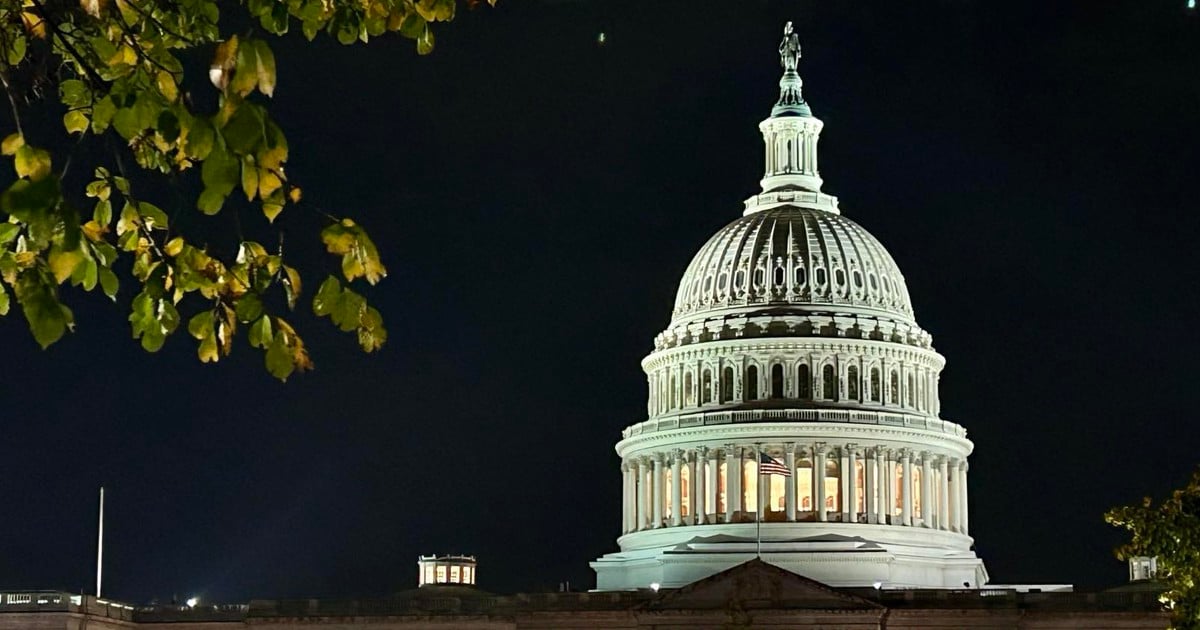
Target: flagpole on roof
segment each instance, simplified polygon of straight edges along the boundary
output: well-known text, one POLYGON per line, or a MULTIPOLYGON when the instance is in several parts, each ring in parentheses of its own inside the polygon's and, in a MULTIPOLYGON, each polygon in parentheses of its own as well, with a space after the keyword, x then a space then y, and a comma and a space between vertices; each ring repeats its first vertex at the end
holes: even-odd
POLYGON ((757 494, 756 507, 756 558, 761 560, 761 524, 762 518, 765 513, 762 503, 763 492, 762 491, 763 486, 762 482, 763 478, 762 465, 761 466, 762 458, 761 444, 756 444, 756 471, 759 477, 756 490, 757 494))
POLYGON ((101 597, 102 575, 103 545, 104 531, 103 532, 104 520, 104 487, 101 486, 99 492, 98 536, 96 575, 96 598, 101 597))

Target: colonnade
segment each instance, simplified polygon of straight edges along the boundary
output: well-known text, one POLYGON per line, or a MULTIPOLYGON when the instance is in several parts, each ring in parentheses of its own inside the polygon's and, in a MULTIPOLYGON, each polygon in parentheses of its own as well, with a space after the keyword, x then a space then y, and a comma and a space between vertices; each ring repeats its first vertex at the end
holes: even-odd
POLYGON ((887 524, 968 533, 967 459, 915 449, 817 442, 809 444, 759 445, 729 445, 675 450, 631 457, 623 461, 623 533, 678 526, 747 522, 829 522, 887 524), (793 476, 758 475, 760 452, 785 463, 793 476))

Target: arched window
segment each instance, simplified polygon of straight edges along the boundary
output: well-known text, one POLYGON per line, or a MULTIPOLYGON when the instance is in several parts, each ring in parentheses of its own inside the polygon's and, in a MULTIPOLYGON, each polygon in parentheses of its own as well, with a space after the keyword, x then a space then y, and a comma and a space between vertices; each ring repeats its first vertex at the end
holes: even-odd
POLYGON ((692 373, 689 371, 684 374, 684 393, 683 398, 685 407, 690 407, 694 405, 695 401, 695 396, 693 386, 693 378, 692 373))
POLYGON ((881 382, 879 368, 873 367, 871 369, 870 384, 870 397, 873 402, 881 402, 881 382))
POLYGON ((812 462, 807 459, 802 459, 798 461, 794 477, 794 481, 796 484, 797 509, 801 511, 813 511, 812 472, 812 462))
POLYGON ((701 382, 701 404, 707 404, 712 402, 712 384, 711 371, 707 368, 705 368, 702 373, 701 382))
POLYGON ((784 373, 783 366, 779 364, 774 364, 771 370, 771 390, 770 397, 776 399, 784 397, 784 373))
POLYGON ((671 373, 669 381, 669 408, 673 409, 677 408, 677 386, 676 377, 674 373, 671 373))
POLYGON ((902 516, 903 500, 903 484, 904 480, 903 469, 903 465, 898 462, 895 466, 893 481, 894 485, 894 496, 893 515, 897 517, 902 516))
POLYGON ((753 364, 747 367, 746 372, 745 394, 744 399, 748 401, 758 399, 758 371, 757 366, 753 364))
POLYGON ((725 366, 721 373, 720 392, 720 402, 724 403, 732 400, 733 390, 733 370, 731 366, 725 366))
POLYGON ((822 388, 823 398, 827 400, 835 400, 837 397, 837 379, 834 366, 831 364, 826 364, 822 369, 822 388))
POLYGON ((847 374, 847 395, 850 400, 859 400, 859 372, 857 366, 852 365, 848 367, 847 374))
POLYGON ((906 402, 907 406, 912 407, 914 406, 914 399, 915 381, 914 376, 910 373, 908 376, 908 385, 906 395, 906 402))
POLYGON ((892 370, 890 378, 890 394, 888 402, 891 404, 896 405, 900 404, 899 379, 897 372, 893 371, 892 370))
POLYGON ((800 364, 798 368, 798 398, 809 401, 812 397, 812 378, 810 369, 807 364, 800 364))

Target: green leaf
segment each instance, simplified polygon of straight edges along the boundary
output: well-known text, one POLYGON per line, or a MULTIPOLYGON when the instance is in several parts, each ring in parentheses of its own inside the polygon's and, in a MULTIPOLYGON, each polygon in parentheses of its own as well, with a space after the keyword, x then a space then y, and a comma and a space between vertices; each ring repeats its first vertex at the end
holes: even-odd
POLYGON ((248 323, 259 319, 263 314, 263 305, 260 297, 254 293, 246 293, 235 302, 235 310, 238 320, 243 323, 248 323))
POLYGON ((17 66, 24 60, 27 44, 26 39, 24 35, 18 35, 11 40, 11 44, 6 51, 6 60, 10 66, 17 66))
POLYGON ((102 266, 98 268, 98 279, 103 292, 108 297, 115 302, 119 286, 119 282, 117 276, 111 269, 102 266))
POLYGON ((241 177, 242 189, 248 200, 253 200, 257 193, 258 189, 258 169, 255 164, 252 156, 247 155, 242 162, 241 177))
POLYGON ((4 246, 16 239, 16 238, 20 231, 20 225, 9 223, 0 223, 0 247, 4 246))
POLYGON ((21 275, 16 286, 16 295, 36 342, 44 349, 59 340, 66 331, 73 326, 73 316, 70 310, 59 302, 52 286, 41 282, 36 273, 26 273, 21 275))
POLYGON ((330 315, 337 307, 340 301, 341 295, 341 286, 339 281, 333 276, 329 276, 320 286, 313 300, 313 310, 316 315, 321 316, 330 315))
POLYGON ((254 89, 258 81, 257 67, 258 63, 258 49, 248 40, 237 47, 235 71, 229 88, 237 94, 244 97, 254 89))
POLYGON ((248 341, 252 347, 261 348, 266 348, 271 342, 273 338, 273 334, 271 322, 269 316, 263 316, 250 325, 248 335, 248 341))
POLYGON ((269 97, 273 96, 276 83, 276 67, 274 55, 265 40, 254 40, 253 44, 256 52, 256 65, 257 83, 259 91, 269 97))
POLYGON ((63 121, 64 127, 69 134, 80 133, 88 129, 90 122, 85 114, 79 110, 72 110, 65 113, 63 117, 63 121))
POLYGON ((94 208, 93 219, 96 223, 102 226, 107 226, 111 224, 112 218, 112 205, 110 200, 106 198, 98 201, 94 208))
POLYGON ((33 181, 39 181, 51 173, 51 158, 49 152, 23 144, 15 151, 15 169, 18 177, 27 177, 33 181))
POLYGON ((2 283, 0 286, 0 316, 4 316, 8 314, 10 307, 10 298, 2 283))
POLYGON ((62 81, 59 85, 59 91, 62 103, 70 108, 77 108, 87 106, 91 104, 91 92, 86 84, 82 80, 74 79, 69 79, 62 81))
POLYGON ((215 136, 214 128, 207 118, 195 117, 190 120, 183 142, 185 152, 188 157, 198 160, 203 160, 208 157, 214 146, 215 136))
POLYGON ((189 320, 188 329, 189 334, 197 339, 202 339, 206 336, 213 336, 214 316, 212 310, 206 310, 195 315, 189 320))
POLYGON ((300 276, 298 270, 286 265, 281 266, 284 272, 282 280, 289 309, 294 309, 301 292, 302 285, 300 276))
POLYGON ((4 138, 0 145, 0 154, 7 156, 14 155, 20 147, 24 146, 25 142, 23 135, 18 132, 13 132, 4 138))
POLYGON ((113 100, 110 96, 107 96, 97 101, 93 107, 91 124, 94 133, 100 134, 107 130, 114 118, 117 111, 117 108, 113 100))
POLYGON ((138 202, 137 211, 147 229, 157 229, 164 230, 168 229, 168 218, 165 212, 156 206, 147 202, 138 202))
POLYGON ((252 103, 243 103, 232 115, 222 130, 222 134, 229 149, 236 153, 242 154, 253 153, 258 145, 262 143, 265 137, 264 116, 260 108, 252 103))
POLYGON ((286 344, 282 335, 277 335, 268 348, 265 359, 267 370, 274 376, 282 381, 286 381, 295 369, 292 353, 286 344))
POLYGON ((198 199, 197 206, 200 211, 208 215, 214 215, 220 212, 226 196, 217 191, 207 187, 201 194, 198 199))

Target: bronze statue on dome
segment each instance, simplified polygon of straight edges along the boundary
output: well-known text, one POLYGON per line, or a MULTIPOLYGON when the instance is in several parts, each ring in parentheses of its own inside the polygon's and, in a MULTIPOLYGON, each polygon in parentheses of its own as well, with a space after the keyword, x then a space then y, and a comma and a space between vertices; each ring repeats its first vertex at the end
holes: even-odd
POLYGON ((801 48, 798 41, 798 37, 793 31, 792 22, 788 21, 785 26, 784 31, 784 36, 779 49, 781 60, 781 64, 785 71, 796 71, 799 60, 801 56, 801 48))

